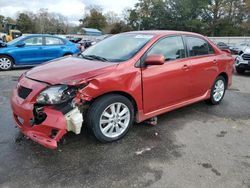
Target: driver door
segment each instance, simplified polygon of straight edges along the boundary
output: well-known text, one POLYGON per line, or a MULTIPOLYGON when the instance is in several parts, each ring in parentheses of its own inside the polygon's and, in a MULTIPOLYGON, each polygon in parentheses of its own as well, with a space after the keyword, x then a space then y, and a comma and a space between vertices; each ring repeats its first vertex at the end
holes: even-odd
POLYGON ((171 36, 161 39, 155 43, 152 48, 148 51, 146 56, 158 54, 159 55, 164 55, 165 59, 165 63, 162 65, 153 65, 142 68, 143 97, 144 113, 148 113, 177 104, 189 99, 190 70, 190 66, 188 60, 185 58, 186 54, 184 44, 181 36, 171 36))
POLYGON ((27 39, 25 39, 22 41, 26 44, 25 45, 21 47, 17 47, 16 52, 15 52, 18 59, 18 64, 23 65, 29 65, 38 64, 44 62, 44 58, 43 41, 43 37, 31 37, 27 39))

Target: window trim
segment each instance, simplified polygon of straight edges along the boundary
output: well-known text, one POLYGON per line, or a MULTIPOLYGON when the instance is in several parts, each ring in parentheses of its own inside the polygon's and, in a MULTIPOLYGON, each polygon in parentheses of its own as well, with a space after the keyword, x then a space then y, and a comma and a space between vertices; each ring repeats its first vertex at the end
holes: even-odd
POLYGON ((149 51, 162 40, 163 40, 170 37, 181 37, 183 44, 183 45, 185 52, 185 57, 173 60, 166 61, 164 62, 169 62, 167 63, 179 60, 184 60, 182 59, 188 58, 187 50, 186 46, 185 41, 182 34, 173 34, 171 35, 166 35, 161 37, 154 42, 145 52, 140 58, 138 62, 135 65, 135 67, 145 67, 145 63, 144 65, 145 59, 149 51))
POLYGON ((216 52, 212 45, 204 38, 199 36, 193 35, 189 34, 191 35, 183 35, 183 37, 185 41, 187 53, 187 58, 203 57, 207 57, 212 56, 216 54, 216 52), (210 46, 213 51, 213 53, 209 54, 199 55, 195 56, 191 56, 189 50, 189 46, 187 42, 187 37, 191 37, 200 39, 205 41, 208 45, 209 46, 210 46))
POLYGON ((64 45, 67 43, 62 39, 57 37, 49 36, 44 36, 44 45, 47 46, 59 46, 64 45), (60 44, 47 44, 46 42, 46 38, 54 38, 62 41, 64 43, 60 44))

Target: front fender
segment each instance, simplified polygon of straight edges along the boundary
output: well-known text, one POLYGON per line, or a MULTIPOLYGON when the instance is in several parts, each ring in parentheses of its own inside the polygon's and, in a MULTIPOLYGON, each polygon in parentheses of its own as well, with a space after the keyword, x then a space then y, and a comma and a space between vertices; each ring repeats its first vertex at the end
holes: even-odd
POLYGON ((115 70, 110 73, 103 74, 89 80, 87 86, 78 92, 77 98, 80 99, 87 101, 90 101, 108 93, 115 93, 120 92, 125 93, 132 97, 134 100, 136 104, 138 109, 136 110, 142 110, 142 96, 141 75, 141 70, 140 68, 136 68, 133 66, 126 66, 126 63, 122 63, 117 66, 115 70))

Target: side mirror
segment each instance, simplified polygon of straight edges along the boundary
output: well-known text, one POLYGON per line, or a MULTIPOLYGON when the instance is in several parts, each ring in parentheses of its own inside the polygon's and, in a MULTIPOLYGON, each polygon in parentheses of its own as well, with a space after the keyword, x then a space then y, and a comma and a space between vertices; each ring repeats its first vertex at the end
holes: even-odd
POLYGON ((146 56, 145 63, 147 65, 160 65, 164 64, 165 60, 164 56, 162 55, 151 55, 147 57, 146 56))
POLYGON ((16 46, 18 47, 22 47, 25 46, 25 42, 21 41, 19 42, 18 42, 16 46))
POLYGON ((227 53, 230 54, 231 54, 231 51, 228 49, 222 49, 222 51, 227 53))

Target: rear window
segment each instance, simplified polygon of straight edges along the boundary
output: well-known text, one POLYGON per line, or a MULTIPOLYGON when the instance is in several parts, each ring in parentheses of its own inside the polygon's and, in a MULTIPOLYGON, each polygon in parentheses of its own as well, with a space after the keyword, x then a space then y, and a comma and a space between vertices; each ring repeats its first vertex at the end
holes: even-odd
POLYGON ((187 38, 186 36, 186 39, 188 47, 188 52, 189 56, 199 56, 203 55, 212 54, 214 53, 214 51, 210 44, 206 41, 203 39, 196 37, 192 37, 188 36, 187 38))
POLYGON ((59 39, 60 38, 49 37, 45 37, 45 41, 46 45, 60 45, 64 44, 63 40, 59 39))

